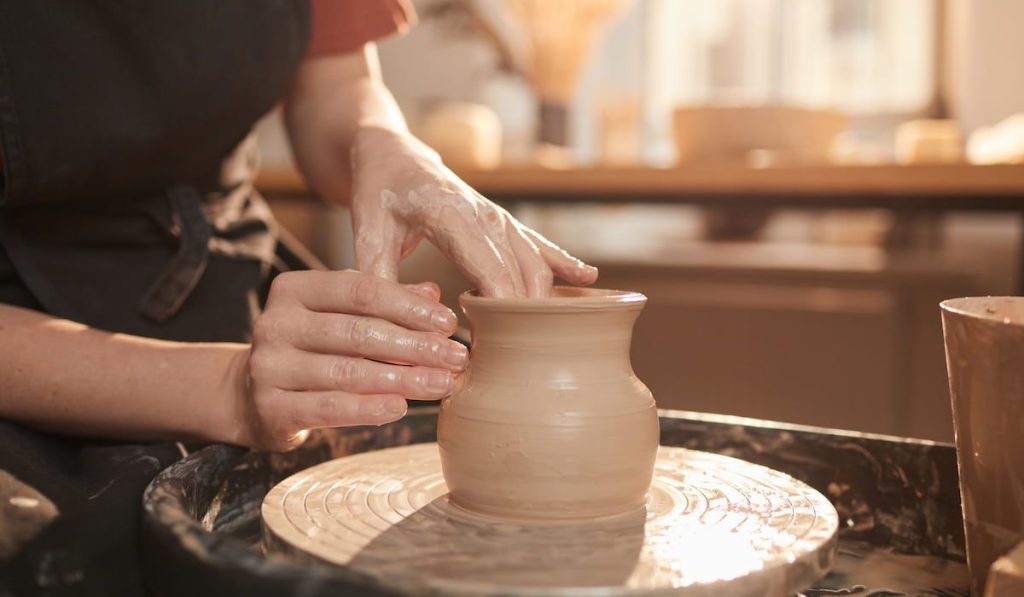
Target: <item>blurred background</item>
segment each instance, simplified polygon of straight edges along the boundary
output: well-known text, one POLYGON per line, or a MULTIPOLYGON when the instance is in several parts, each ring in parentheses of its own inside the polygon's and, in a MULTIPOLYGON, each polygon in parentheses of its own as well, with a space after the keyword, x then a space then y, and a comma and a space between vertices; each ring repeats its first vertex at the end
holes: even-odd
MULTIPOLYGON (((601 269, 600 287, 640 290, 651 298, 634 338, 633 367, 654 392, 659 406, 951 441, 952 431, 938 303, 951 296, 1022 294, 1024 263, 1024 35, 1024 1, 1000 0, 416 0, 420 23, 409 35, 380 45, 385 77, 415 131, 474 187, 553 240, 601 269)), ((259 184, 282 223, 333 268, 353 267, 350 224, 346 211, 325 207, 307 192, 294 171, 277 115, 270 115, 259 130, 264 165, 259 184)), ((425 242, 403 265, 403 281, 437 280, 451 306, 469 283, 425 242)))

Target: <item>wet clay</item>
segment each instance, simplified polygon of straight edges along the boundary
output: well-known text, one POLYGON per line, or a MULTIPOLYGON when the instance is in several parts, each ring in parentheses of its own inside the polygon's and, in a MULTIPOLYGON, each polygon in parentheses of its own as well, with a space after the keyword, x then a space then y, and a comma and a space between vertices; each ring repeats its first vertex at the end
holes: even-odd
POLYGON ((1024 539, 1024 297, 980 297, 948 300, 941 304, 957 451, 968 560, 972 578, 972 594, 982 595, 989 569, 994 561, 1024 539))
POLYGON ((647 299, 639 293, 610 290, 555 287, 548 298, 487 298, 470 291, 459 300, 471 324, 473 344, 470 363, 460 388, 442 403, 438 426, 438 440, 443 471, 453 502, 470 511, 514 519, 572 519, 613 515, 641 508, 651 481, 660 437, 654 397, 632 371, 629 354, 633 325, 647 299))

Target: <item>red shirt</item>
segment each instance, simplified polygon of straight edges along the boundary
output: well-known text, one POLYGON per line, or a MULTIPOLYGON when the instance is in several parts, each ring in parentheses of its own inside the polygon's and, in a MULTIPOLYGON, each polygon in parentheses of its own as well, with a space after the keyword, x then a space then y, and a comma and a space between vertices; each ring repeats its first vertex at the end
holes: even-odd
POLYGON ((357 50, 366 43, 394 34, 406 32, 416 21, 415 11, 408 0, 311 0, 312 22, 311 38, 306 57, 314 57, 328 54, 343 53, 357 50))

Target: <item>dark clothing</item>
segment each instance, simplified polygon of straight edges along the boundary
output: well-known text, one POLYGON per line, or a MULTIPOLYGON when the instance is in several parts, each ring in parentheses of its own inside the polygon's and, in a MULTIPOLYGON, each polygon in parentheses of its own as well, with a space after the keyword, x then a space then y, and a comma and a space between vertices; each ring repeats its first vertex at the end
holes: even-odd
POLYGON ((125 0, 5 0, 0 3, 0 41, 4 67, 0 87, 3 104, 7 190, 6 203, 11 206, 71 200, 97 200, 105 203, 158 194, 175 184, 192 183, 204 190, 216 187, 220 164, 250 131, 252 124, 279 100, 304 50, 309 25, 308 6, 297 0, 252 0, 148 2, 125 0))
POLYGON ((264 203, 251 188, 252 147, 240 146, 254 124, 282 95, 304 51, 309 25, 308 6, 300 0, 182 0, 156 3, 125 0, 1 0, 0 5, 0 122, 3 131, 6 185, 0 228, 0 241, 19 280, 48 313, 109 330, 172 339, 246 340, 257 282, 275 253, 274 224, 264 203), (203 275, 213 257, 230 263, 246 281, 238 284, 203 275), (210 284, 248 288, 242 293, 201 292, 210 284), (213 333, 206 329, 221 313, 230 323, 213 333), (188 326, 188 311, 202 312, 203 324, 188 326))
MULTIPOLYGON (((309 9, 305 0, 176 0, 168 3, 119 0, 0 0, 0 125, 5 189, 0 206, 0 302, 46 312, 106 330, 180 341, 245 341, 274 272, 306 266, 281 244, 267 206, 251 186, 252 156, 244 141, 256 120, 279 100, 304 53, 309 31, 309 9)), ((61 438, 0 421, 0 468, 54 502, 59 516, 0 566, 0 594, 137 595, 144 591, 138 567, 137 525, 142 490, 155 473, 181 456, 175 444, 132 445, 61 438)))

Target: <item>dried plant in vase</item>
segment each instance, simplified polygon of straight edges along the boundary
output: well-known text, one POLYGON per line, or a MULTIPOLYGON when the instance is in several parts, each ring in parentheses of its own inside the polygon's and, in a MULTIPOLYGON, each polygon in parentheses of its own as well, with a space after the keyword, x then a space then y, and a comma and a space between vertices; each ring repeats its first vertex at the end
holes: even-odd
POLYGON ((539 142, 563 146, 567 143, 568 106, 576 90, 580 76, 600 32, 617 16, 621 15, 634 0, 504 0, 510 12, 523 28, 526 38, 525 57, 520 66, 539 99, 539 142))
POLYGON ((577 88, 582 71, 601 31, 632 4, 634 0, 503 0, 504 14, 516 27, 518 35, 513 34, 494 19, 502 17, 482 9, 479 0, 444 0, 427 5, 422 11, 423 20, 434 20, 445 25, 451 34, 464 37, 473 37, 489 44, 496 54, 495 72, 523 76, 539 99, 538 126, 538 140, 545 145, 565 146, 568 139, 568 106, 577 88))

